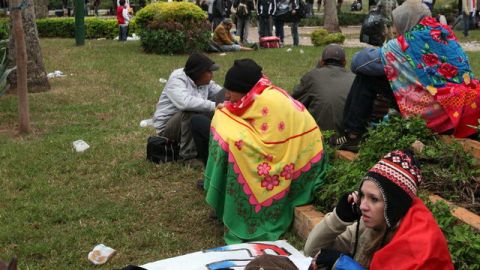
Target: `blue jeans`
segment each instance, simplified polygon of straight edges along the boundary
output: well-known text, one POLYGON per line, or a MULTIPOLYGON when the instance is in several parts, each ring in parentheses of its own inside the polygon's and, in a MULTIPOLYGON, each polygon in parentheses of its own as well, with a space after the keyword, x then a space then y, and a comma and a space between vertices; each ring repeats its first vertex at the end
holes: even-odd
MULTIPOLYGON (((276 36, 279 37, 281 42, 284 43, 284 26, 285 22, 281 20, 275 20, 275 26, 276 36)), ((293 44, 294 46, 298 46, 299 45, 299 41, 298 26, 299 22, 297 21, 293 21, 291 27, 291 32, 293 40, 293 44)))
POLYGON ((465 37, 468 36, 468 32, 470 27, 470 18, 472 15, 472 13, 467 14, 463 12, 462 14, 463 16, 462 21, 463 19, 463 33, 465 37))
POLYGON ((128 36, 128 25, 120 25, 119 28, 119 41, 126 41, 128 36))

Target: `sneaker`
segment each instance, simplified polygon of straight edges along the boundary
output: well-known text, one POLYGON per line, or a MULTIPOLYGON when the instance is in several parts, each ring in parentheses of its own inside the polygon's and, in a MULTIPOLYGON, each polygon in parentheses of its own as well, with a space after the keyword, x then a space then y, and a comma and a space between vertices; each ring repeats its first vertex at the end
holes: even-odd
POLYGON ((358 136, 352 137, 354 136, 344 136, 338 137, 332 136, 329 141, 329 145, 333 147, 339 147, 339 150, 344 150, 356 153, 359 151, 359 147, 362 137, 357 135, 358 136))

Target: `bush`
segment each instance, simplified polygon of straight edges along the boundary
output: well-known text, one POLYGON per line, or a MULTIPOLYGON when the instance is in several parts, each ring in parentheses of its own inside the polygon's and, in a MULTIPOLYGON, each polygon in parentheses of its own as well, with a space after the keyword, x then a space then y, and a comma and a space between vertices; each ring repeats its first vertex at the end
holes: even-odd
POLYGON ((319 29, 312 32, 311 37, 312 44, 315 46, 321 46, 333 43, 341 44, 345 41, 345 36, 341 33, 334 33, 330 34, 324 29, 319 29))
MULTIPOLYGON (((40 37, 73 38, 75 33, 75 23, 74 18, 47 18, 45 19, 40 19, 36 20, 38 32, 40 37)), ((118 35, 118 27, 116 19, 105 19, 95 18, 85 18, 85 36, 87 39, 104 38, 114 39, 118 35)), ((131 23, 129 32, 131 33, 135 32, 135 25, 131 23)))
POLYGON ((203 50, 207 49, 210 42, 211 35, 210 30, 210 24, 208 23, 206 13, 200 8, 193 3, 185 2, 172 2, 168 3, 164 2, 162 3, 155 3, 148 5, 137 13, 135 20, 143 49, 147 52, 151 52, 161 54, 168 54, 187 53, 198 50, 203 50))
MULTIPOLYGON (((339 24, 340 26, 355 25, 361 25, 366 16, 366 14, 362 13, 340 13, 339 15, 338 13, 339 24)), ((312 16, 314 17, 310 17, 302 19, 299 25, 302 26, 323 26, 324 24, 324 20, 322 15, 322 17, 318 16, 312 16)))
POLYGON ((1 19, 0 22, 0 40, 9 39, 9 20, 7 19, 1 19))

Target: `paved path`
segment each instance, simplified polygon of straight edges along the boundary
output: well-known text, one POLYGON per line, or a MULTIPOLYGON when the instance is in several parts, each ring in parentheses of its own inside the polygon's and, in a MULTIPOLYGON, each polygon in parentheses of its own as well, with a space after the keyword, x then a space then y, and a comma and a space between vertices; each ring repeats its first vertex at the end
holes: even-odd
MULTIPOLYGON (((346 27, 341 27, 342 33, 347 36, 347 38, 342 46, 347 47, 364 47, 371 46, 364 43, 361 43, 358 38, 353 38, 354 35, 359 36, 360 30, 360 26, 348 26, 346 27)), ((314 30, 319 29, 319 27, 299 27, 300 45, 312 46, 310 35, 314 30)), ((468 42, 462 42, 460 43, 462 47, 465 51, 480 51, 480 41, 470 41, 468 42)), ((284 29, 285 36, 284 40, 286 46, 293 44, 290 27, 287 24, 284 29)), ((249 31, 249 35, 248 39, 251 41, 258 41, 258 32, 257 27, 250 27, 249 31)))

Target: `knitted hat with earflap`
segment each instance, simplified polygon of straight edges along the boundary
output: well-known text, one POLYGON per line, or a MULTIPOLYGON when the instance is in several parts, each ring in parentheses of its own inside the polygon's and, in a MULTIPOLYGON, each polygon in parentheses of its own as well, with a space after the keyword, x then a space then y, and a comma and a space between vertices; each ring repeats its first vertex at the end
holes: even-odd
POLYGON ((391 228, 395 226, 401 218, 403 218, 409 209, 417 193, 417 189, 422 179, 419 165, 411 152, 407 151, 396 150, 387 154, 376 164, 368 171, 362 183, 366 180, 373 181, 381 191, 385 204, 384 212, 387 228, 391 228))

